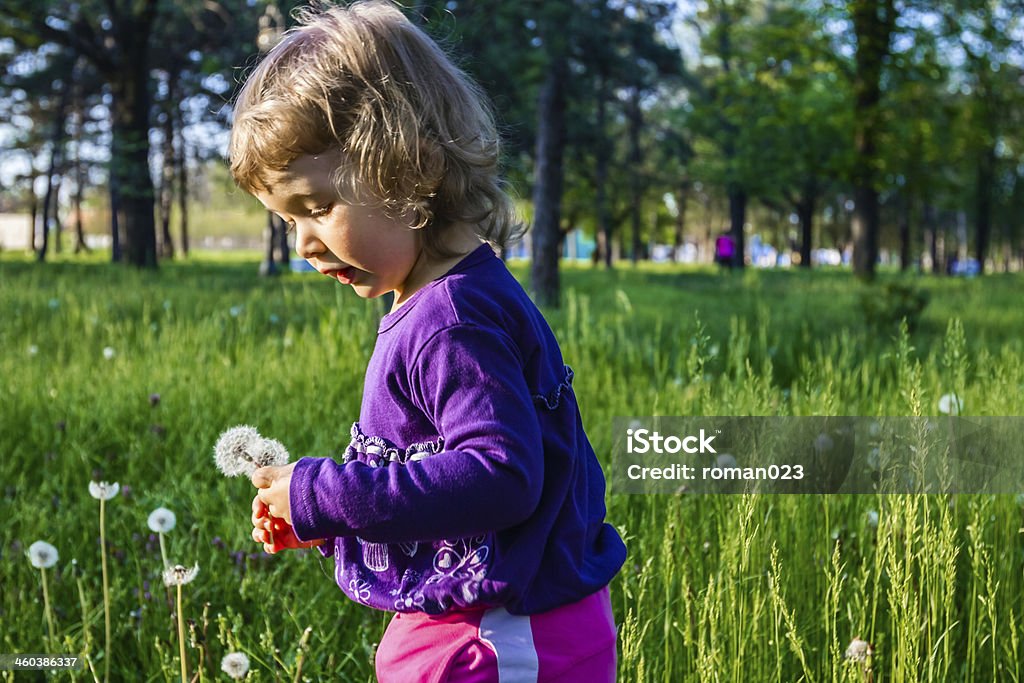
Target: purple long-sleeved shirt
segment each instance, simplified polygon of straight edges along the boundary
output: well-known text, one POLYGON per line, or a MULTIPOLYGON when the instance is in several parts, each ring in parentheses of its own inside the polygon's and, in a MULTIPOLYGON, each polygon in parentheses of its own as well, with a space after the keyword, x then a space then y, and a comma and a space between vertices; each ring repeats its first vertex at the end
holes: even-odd
POLYGON ((439 613, 452 609, 501 605, 513 614, 532 614, 577 601, 606 585, 623 564, 627 550, 616 530, 605 522, 605 479, 584 430, 571 383, 572 377, 546 320, 486 243, 469 255, 443 277, 418 290, 401 308, 381 319, 376 346, 367 369, 360 420, 353 425, 343 464, 324 458, 301 458, 291 475, 290 502, 295 532, 300 539, 326 538, 322 552, 335 555, 337 584, 352 600, 384 610, 439 613))

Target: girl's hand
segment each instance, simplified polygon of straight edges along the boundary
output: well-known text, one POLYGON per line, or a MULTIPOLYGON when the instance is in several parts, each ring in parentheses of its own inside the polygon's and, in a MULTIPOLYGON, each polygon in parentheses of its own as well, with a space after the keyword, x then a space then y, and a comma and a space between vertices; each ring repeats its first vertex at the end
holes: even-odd
POLYGON ((253 525, 252 537, 257 543, 262 543, 266 552, 272 554, 284 549, 309 548, 321 545, 325 540, 319 539, 307 542, 300 541, 295 535, 292 527, 281 518, 271 516, 268 507, 257 495, 253 500, 251 521, 253 525))
POLYGON ((256 496, 267 505, 271 516, 283 519, 287 524, 291 525, 292 521, 289 498, 289 492, 291 475, 296 463, 292 463, 287 465, 279 467, 268 466, 257 469, 252 475, 251 480, 254 486, 259 490, 256 496))

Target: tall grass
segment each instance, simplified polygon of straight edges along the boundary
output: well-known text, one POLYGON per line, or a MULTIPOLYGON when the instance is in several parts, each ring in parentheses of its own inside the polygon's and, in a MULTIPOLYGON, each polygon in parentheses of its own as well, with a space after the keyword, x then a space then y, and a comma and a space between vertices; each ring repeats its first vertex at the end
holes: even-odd
MULTIPOLYGON (((294 455, 340 455, 359 408, 362 382, 381 309, 324 279, 297 275, 260 281, 253 262, 197 260, 146 274, 95 263, 33 264, 8 257, 0 261, 1 482, 0 570, 0 651, 28 653, 42 649, 48 636, 38 578, 23 552, 37 538, 57 545, 61 559, 49 584, 57 637, 66 652, 109 661, 113 680, 171 681, 181 677, 174 606, 159 581, 164 561, 145 524, 148 512, 162 505, 175 511, 179 524, 166 538, 169 562, 203 568, 184 596, 182 612, 190 624, 187 663, 213 681, 224 653, 243 650, 254 664, 249 680, 372 680, 372 656, 387 616, 349 603, 332 584, 333 568, 314 551, 263 556, 249 538, 249 486, 213 472, 212 445, 223 428, 245 422, 286 443, 294 455), (88 480, 117 480, 124 489, 106 519, 113 628, 111 652, 102 652, 101 556, 88 480)), ((611 588, 620 634, 620 679, 626 681, 1020 681, 1024 554, 1021 502, 1009 496, 628 496, 609 491, 609 518, 626 537, 630 557, 611 588), (874 645, 869 669, 843 655, 856 636, 874 645)), ((610 462, 612 417, 628 415, 936 415, 939 396, 956 391, 969 415, 1013 415, 1024 385, 1023 313, 1013 306, 1022 281, 1012 276, 973 281, 922 281, 934 299, 916 331, 879 334, 867 326, 854 308, 860 289, 840 273, 765 273, 743 278, 702 271, 628 270, 610 273, 568 268, 564 307, 547 312, 575 378, 585 424, 601 460, 610 462)))

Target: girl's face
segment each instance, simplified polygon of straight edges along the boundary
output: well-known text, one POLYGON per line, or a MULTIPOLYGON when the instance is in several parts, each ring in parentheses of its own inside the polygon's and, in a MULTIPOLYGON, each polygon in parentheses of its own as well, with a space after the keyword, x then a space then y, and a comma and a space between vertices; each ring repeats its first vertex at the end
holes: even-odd
POLYGON ((265 207, 282 218, 295 232, 295 251, 321 273, 353 288, 360 297, 370 298, 395 290, 397 306, 414 293, 408 289, 415 269, 424 267, 419 233, 406 222, 390 218, 380 209, 343 203, 331 181, 337 159, 333 153, 301 156, 292 162, 284 172, 271 172, 267 180, 271 188, 255 195, 265 207))

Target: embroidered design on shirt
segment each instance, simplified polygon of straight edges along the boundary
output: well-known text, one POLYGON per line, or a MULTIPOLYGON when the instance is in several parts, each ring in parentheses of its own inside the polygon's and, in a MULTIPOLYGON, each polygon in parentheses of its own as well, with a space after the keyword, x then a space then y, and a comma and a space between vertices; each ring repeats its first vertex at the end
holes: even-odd
POLYGON ((358 422, 354 422, 350 430, 351 439, 343 455, 343 463, 347 463, 357 459, 372 467, 380 467, 392 462, 406 463, 419 460, 442 451, 444 444, 444 438, 439 436, 436 440, 415 443, 403 449, 381 437, 364 434, 358 422))
POLYGON ((572 382, 574 373, 570 366, 564 364, 565 377, 550 391, 546 394, 533 394, 532 397, 535 403, 542 404, 551 410, 556 409, 560 402, 563 391, 568 392, 572 390, 572 382))
POLYGON ((370 584, 362 580, 353 578, 348 584, 349 590, 349 594, 357 601, 366 604, 370 598, 370 584))
POLYGON ((358 537, 362 552, 363 563, 366 568, 378 573, 387 571, 389 567, 389 563, 388 544, 366 541, 358 537))

